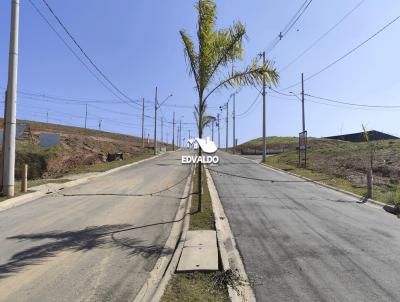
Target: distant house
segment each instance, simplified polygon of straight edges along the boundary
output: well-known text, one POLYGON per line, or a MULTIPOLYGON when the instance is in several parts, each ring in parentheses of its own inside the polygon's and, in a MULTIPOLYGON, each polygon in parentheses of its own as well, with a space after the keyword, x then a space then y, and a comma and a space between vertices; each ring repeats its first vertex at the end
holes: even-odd
MULTIPOLYGON (((348 134, 335 136, 325 137, 327 139, 339 140, 353 142, 362 142, 366 141, 364 139, 363 132, 359 132, 359 133, 348 134)), ((399 137, 398 137, 381 132, 373 130, 369 131, 368 130, 369 139, 372 141, 384 140, 388 140, 399 139, 399 137)))

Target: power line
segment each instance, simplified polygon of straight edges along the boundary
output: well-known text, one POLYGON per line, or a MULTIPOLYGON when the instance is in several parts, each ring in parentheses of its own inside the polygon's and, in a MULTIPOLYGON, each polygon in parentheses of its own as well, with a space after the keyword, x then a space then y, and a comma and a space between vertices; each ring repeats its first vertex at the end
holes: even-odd
POLYGON ((280 95, 289 97, 293 97, 293 95, 291 94, 282 93, 282 92, 276 90, 270 86, 269 88, 268 86, 269 90, 270 90, 280 95))
MULTIPOLYGON (((304 79, 304 81, 307 81, 314 78, 325 71, 341 61, 348 56, 356 51, 367 43, 385 30, 390 26, 400 19, 400 16, 398 16, 395 18, 367 39, 352 49, 342 56, 323 68, 317 72, 304 79)), ((299 85, 301 84, 301 81, 300 81, 281 90, 282 91, 284 91, 299 85)))
POLYGON ((373 112, 380 111, 386 111, 391 112, 396 111, 400 111, 400 109, 392 109, 378 108, 374 108, 356 107, 347 105, 343 105, 330 103, 326 103, 318 101, 307 99, 304 100, 307 102, 309 102, 322 105, 339 108, 342 108, 352 110, 375 111, 373 112))
POLYGON ((258 101, 261 94, 259 92, 256 97, 249 107, 248 107, 246 111, 240 114, 237 114, 236 117, 240 118, 245 116, 252 108, 257 102, 258 101))
MULTIPOLYGON (((93 71, 79 56, 74 50, 65 40, 44 15, 39 9, 33 2, 32 0, 28 0, 35 10, 39 15, 45 22, 61 41, 64 45, 74 56, 89 72, 101 85, 111 93, 118 98, 122 100, 119 96, 98 77, 93 71)), ((123 101, 129 105, 132 105, 124 100, 123 101)))
POLYGON ((77 41, 75 37, 69 31, 61 20, 55 13, 46 0, 42 0, 42 1, 59 24, 68 36, 78 48, 80 51, 100 75, 118 92, 128 100, 131 102, 136 103, 134 104, 139 105, 128 96, 109 79, 105 74, 97 65, 93 60, 81 46, 77 41))
POLYGON ((327 31, 323 34, 307 48, 291 61, 281 69, 279 71, 280 73, 286 70, 287 69, 296 62, 308 52, 313 48, 329 34, 335 29, 343 22, 355 11, 365 2, 365 0, 361 0, 359 3, 348 12, 334 25, 327 31))
POLYGON ((48 95, 50 94, 35 92, 28 92, 19 90, 18 93, 21 95, 33 97, 46 99, 50 99, 59 101, 63 101, 66 103, 107 103, 105 104, 114 103, 125 103, 119 100, 111 100, 92 98, 78 98, 62 96, 48 95))
POLYGON ((305 12, 308 8, 313 0, 306 0, 296 12, 294 16, 292 18, 279 34, 270 44, 268 48, 267 46, 266 53, 270 53, 279 43, 293 27, 305 12))
POLYGON ((390 105, 378 105, 360 104, 347 102, 331 99, 330 98, 320 97, 308 94, 305 94, 305 95, 313 98, 322 100, 330 102, 335 103, 346 105, 359 107, 374 108, 396 109, 400 109, 400 106, 390 105))

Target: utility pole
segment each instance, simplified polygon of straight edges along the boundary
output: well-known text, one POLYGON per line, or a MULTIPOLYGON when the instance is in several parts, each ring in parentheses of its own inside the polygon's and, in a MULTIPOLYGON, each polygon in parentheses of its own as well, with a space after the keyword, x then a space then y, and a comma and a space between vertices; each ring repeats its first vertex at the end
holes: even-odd
POLYGON ((226 148, 225 148, 227 152, 228 146, 228 142, 229 138, 228 136, 229 130, 228 132, 229 122, 229 100, 226 104, 226 111, 227 109, 226 114, 226 148))
POLYGON ((218 134, 218 148, 220 148, 220 115, 218 112, 217 116, 217 120, 218 134))
POLYGON ((87 126, 87 121, 88 109, 87 111, 88 108, 86 103, 85 108, 86 108, 85 111, 85 127, 84 127, 86 130, 87 126))
POLYGON ((304 100, 305 102, 304 95, 304 76, 302 72, 301 76, 302 86, 302 129, 304 133, 305 131, 305 113, 304 100))
POLYGON ((189 136, 188 137, 190 140, 191 136, 191 130, 189 128, 188 132, 189 136))
POLYGON ((9 55, 8 77, 7 92, 6 109, 4 119, 5 123, 4 136, 4 155, 3 178, 3 195, 10 197, 14 196, 15 160, 16 121, 16 111, 17 89, 18 54, 19 14, 19 0, 12 0, 11 23, 9 55))
MULTIPOLYGON (((3 131, 2 144, 1 163, 0 180, 1 192, 5 192, 3 190, 3 181, 4 169, 4 165, 5 143, 6 124, 6 122, 4 118, 3 121, 3 131)), ((7 91, 5 91, 4 108, 4 116, 7 111, 7 91)))
POLYGON ((212 141, 214 141, 214 126, 215 120, 213 117, 212 124, 212 141))
POLYGON ((144 106, 145 102, 144 97, 142 100, 142 148, 144 148, 144 120, 145 104, 144 106))
POLYGON ((158 154, 157 153, 157 120, 157 101, 158 103, 157 96, 157 85, 155 91, 154 109, 155 110, 154 117, 154 155, 158 154))
POLYGON ((46 115, 46 123, 49 123, 49 117, 48 119, 49 115, 47 110, 46 115))
POLYGON ((174 152, 175 149, 175 112, 173 112, 173 127, 172 142, 172 146, 174 152))
POLYGON ((236 141, 235 130, 235 105, 236 93, 234 93, 233 96, 233 110, 232 114, 233 118, 233 148, 237 147, 236 146, 236 142, 235 144, 236 141))
POLYGON ((99 123, 98 126, 99 132, 101 130, 102 120, 103 119, 99 119, 99 123))
POLYGON ((163 143, 164 142, 163 135, 163 115, 161 118, 161 142, 163 143))
POLYGON ((176 138, 176 143, 178 149, 179 147, 179 126, 178 124, 176 138))
POLYGON ((179 135, 180 145, 180 149, 182 146, 182 132, 181 119, 180 121, 180 128, 179 135))
MULTIPOLYGON (((263 105, 262 124, 263 122, 262 129, 263 135, 262 142, 263 146, 262 155, 262 161, 265 162, 266 160, 266 84, 265 71, 263 74, 263 93, 262 91, 263 97, 263 105)), ((263 69, 266 65, 265 50, 262 55, 263 57, 263 69)))

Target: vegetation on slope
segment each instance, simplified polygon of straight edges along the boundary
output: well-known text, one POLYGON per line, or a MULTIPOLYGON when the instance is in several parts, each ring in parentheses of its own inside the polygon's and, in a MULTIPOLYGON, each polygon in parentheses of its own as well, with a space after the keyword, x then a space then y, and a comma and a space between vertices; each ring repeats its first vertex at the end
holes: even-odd
MULTIPOLYGON (((366 177, 368 169, 368 147, 367 143, 354 143, 335 140, 311 138, 309 140, 309 146, 307 154, 307 167, 298 168, 298 152, 296 148, 298 144, 298 139, 294 137, 289 138, 281 137, 267 138, 267 146, 274 146, 278 148, 286 145, 285 152, 272 156, 267 157, 267 164, 315 179, 331 179, 324 182, 361 195, 365 195, 367 190, 366 177)), ((395 203, 399 201, 400 161, 400 140, 384 140, 380 141, 374 141, 374 162, 373 169, 375 189, 375 193, 374 198, 387 203, 395 203)), ((253 146, 253 148, 261 148, 262 139, 257 139, 237 147, 239 152, 241 146, 253 146)))

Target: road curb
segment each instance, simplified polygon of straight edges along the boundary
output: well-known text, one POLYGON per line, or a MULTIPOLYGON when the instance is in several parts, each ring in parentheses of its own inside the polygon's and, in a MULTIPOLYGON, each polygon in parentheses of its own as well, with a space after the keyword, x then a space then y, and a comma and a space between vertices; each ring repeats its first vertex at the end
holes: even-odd
POLYGON ((377 201, 373 199, 369 199, 365 197, 345 190, 326 184, 322 182, 313 180, 309 178, 293 173, 284 170, 265 164, 260 164, 266 168, 279 172, 288 174, 292 176, 300 178, 321 186, 327 188, 331 189, 338 192, 351 196, 358 199, 360 203, 361 202, 364 203, 369 203, 374 204, 381 207, 386 207, 394 211, 394 206, 390 205, 377 201))
POLYGON ((107 175, 111 173, 116 172, 129 167, 157 158, 165 154, 161 154, 132 163, 119 167, 109 170, 105 171, 95 175, 81 178, 60 184, 56 183, 48 183, 52 185, 42 190, 35 191, 19 196, 8 199, 0 203, 0 212, 22 205, 40 198, 48 194, 56 192, 63 189, 86 183, 91 179, 107 175))
POLYGON ((215 224, 217 235, 217 242, 219 247, 221 259, 224 271, 231 269, 238 272, 242 282, 239 284, 237 289, 240 295, 232 287, 228 286, 228 290, 231 301, 235 302, 238 301, 248 301, 255 302, 256 300, 253 290, 251 287, 241 258, 232 232, 229 223, 227 216, 226 216, 216 188, 211 175, 208 169, 206 169, 207 184, 209 189, 215 220, 215 224))
POLYGON ((377 201, 373 199, 368 199, 363 196, 344 190, 324 183, 319 181, 316 181, 306 177, 290 172, 280 169, 264 163, 259 163, 253 160, 239 155, 235 155, 247 160, 251 161, 264 167, 265 168, 273 170, 284 174, 288 174, 295 177, 306 180, 313 183, 332 190, 348 195, 352 197, 357 198, 359 203, 369 203, 382 207, 386 207, 389 211, 393 211, 394 213, 395 209, 394 206, 377 201))
POLYGON ((169 249, 174 250, 174 253, 168 255, 160 256, 151 272, 149 277, 133 301, 138 302, 158 301, 160 300, 169 281, 176 268, 182 250, 186 232, 189 226, 189 217, 191 200, 192 196, 190 193, 192 189, 193 181, 193 167, 191 167, 192 171, 186 183, 182 198, 183 197, 188 197, 183 199, 182 199, 175 217, 173 225, 169 236, 164 246, 164 251, 169 249))

